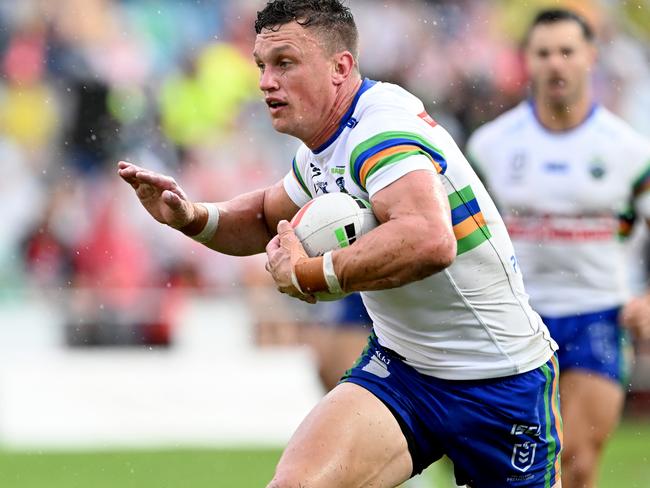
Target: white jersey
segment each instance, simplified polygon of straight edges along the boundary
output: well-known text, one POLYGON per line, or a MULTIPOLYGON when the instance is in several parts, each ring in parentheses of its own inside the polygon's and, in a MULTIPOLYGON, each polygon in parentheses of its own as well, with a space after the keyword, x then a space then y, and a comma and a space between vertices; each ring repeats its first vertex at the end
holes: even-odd
POLYGON ((417 170, 437 172, 449 196, 452 222, 458 245, 457 257, 450 267, 425 279, 394 289, 364 292, 362 296, 380 343, 403 356, 406 362, 424 374, 451 380, 482 379, 516 374, 537 368, 550 358, 556 346, 538 315, 531 309, 504 224, 482 184, 448 133, 427 115, 420 100, 396 85, 365 80, 336 133, 321 147, 313 151, 302 145, 297 152, 292 169, 284 179, 284 186, 291 199, 300 207, 322 193, 343 191, 367 199, 407 173, 417 170))
POLYGON ((539 123, 531 102, 526 101, 474 132, 468 143, 468 153, 501 211, 517 253, 533 308, 545 316, 555 317, 592 312, 620 306, 628 298, 624 236, 629 234, 635 216, 650 218, 650 145, 621 120, 601 106, 595 106, 586 120, 579 126, 569 131, 553 132, 546 129, 539 123))

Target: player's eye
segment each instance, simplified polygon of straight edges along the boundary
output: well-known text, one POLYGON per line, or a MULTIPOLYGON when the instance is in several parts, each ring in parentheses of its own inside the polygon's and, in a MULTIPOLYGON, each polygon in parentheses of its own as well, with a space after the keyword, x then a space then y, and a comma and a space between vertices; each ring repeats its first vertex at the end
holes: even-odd
POLYGON ((573 53, 573 49, 569 48, 563 48, 562 50, 561 48, 561 53, 564 58, 570 57, 573 53))

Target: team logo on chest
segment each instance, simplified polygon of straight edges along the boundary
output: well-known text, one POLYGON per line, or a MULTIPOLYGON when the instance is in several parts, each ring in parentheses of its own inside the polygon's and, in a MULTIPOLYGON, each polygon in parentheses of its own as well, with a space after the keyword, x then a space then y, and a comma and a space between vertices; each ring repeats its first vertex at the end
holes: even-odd
POLYGON ((589 164, 589 172, 594 179, 602 179, 605 175, 607 171, 606 165, 602 159, 596 156, 589 164))

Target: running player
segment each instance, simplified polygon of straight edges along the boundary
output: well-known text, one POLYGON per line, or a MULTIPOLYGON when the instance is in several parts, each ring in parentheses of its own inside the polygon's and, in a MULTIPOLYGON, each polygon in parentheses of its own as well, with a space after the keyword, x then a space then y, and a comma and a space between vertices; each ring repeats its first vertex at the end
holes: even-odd
POLYGON ((628 235, 636 216, 641 220, 650 220, 650 145, 621 120, 593 101, 589 76, 597 56, 591 28, 581 17, 568 10, 549 10, 539 13, 529 30, 525 46, 525 57, 532 86, 532 98, 479 129, 468 141, 469 154, 499 206, 514 244, 533 308, 541 313, 559 347, 561 404, 566 433, 562 458, 564 488, 591 488, 596 485, 598 461, 604 444, 619 420, 624 400, 625 370, 624 325, 643 337, 650 332, 650 296, 629 300, 626 289, 624 245, 621 238, 628 235))
POLYGON ((425 113, 422 102, 398 86, 361 78, 357 63, 357 31, 351 12, 337 0, 274 0, 257 14, 254 58, 260 70, 260 83, 275 130, 293 135, 303 142, 286 177, 275 185, 219 203, 192 203, 174 180, 126 162, 119 162, 119 175, 134 188, 144 207, 153 217, 220 252, 239 255, 267 252, 267 267, 281 292, 314 303, 314 291, 360 291, 374 326, 368 345, 356 365, 304 420, 285 449, 269 487, 394 487, 446 454, 453 460, 458 482, 477 487, 559 487, 560 420, 557 402, 555 346, 539 316, 530 308, 506 229, 487 192, 447 132, 425 113), (288 222, 302 205, 325 191, 345 191, 370 200, 380 225, 348 247, 309 259, 288 222))

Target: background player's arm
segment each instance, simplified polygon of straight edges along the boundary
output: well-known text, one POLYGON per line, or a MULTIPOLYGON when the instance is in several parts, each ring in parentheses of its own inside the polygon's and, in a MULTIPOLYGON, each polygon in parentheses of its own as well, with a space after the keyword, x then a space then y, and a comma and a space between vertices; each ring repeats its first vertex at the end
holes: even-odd
POLYGON ((456 239, 452 228, 447 194, 437 174, 422 169, 408 173, 374 195, 371 200, 374 212, 381 225, 359 239, 354 246, 333 252, 334 269, 344 291, 371 290, 393 288, 422 279, 449 266, 456 256, 456 239))
MULTIPOLYGON (((238 196, 229 201, 217 203, 219 214, 217 229, 213 237, 205 243, 209 247, 222 253, 234 255, 249 255, 263 252, 267 243, 273 236, 279 220, 291 218, 299 208, 290 200, 281 181, 272 186, 238 196)), ((127 162, 119 162, 117 171, 121 177, 134 188, 140 201, 145 208, 157 221, 179 230, 189 236, 198 235, 204 228, 208 219, 208 211, 204 205, 191 202, 173 178, 150 171, 127 162)))

